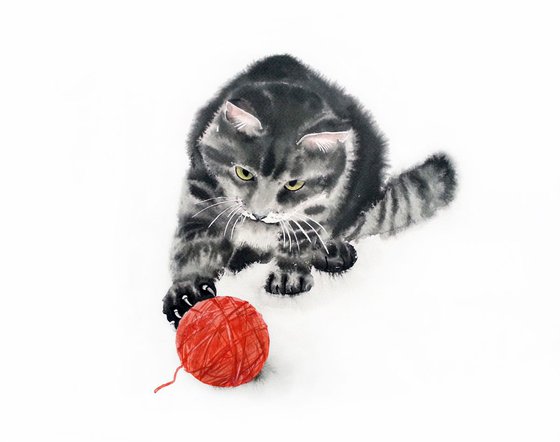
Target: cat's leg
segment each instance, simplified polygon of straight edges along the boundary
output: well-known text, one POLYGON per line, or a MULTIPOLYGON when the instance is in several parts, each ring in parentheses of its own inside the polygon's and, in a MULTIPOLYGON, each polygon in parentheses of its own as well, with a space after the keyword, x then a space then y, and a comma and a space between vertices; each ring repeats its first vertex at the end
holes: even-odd
POLYGON ((177 327, 180 319, 193 305, 202 300, 217 296, 215 282, 222 274, 232 255, 233 248, 230 242, 222 238, 205 235, 196 236, 188 235, 181 235, 181 229, 178 229, 178 233, 174 241, 171 266, 173 283, 163 300, 163 312, 166 316, 168 321, 177 327))
POLYGON ((227 265, 228 270, 232 271, 233 273, 237 273, 255 263, 265 263, 269 262, 272 256, 270 253, 264 253, 248 245, 243 245, 235 249, 227 265))
POLYGON ((292 296, 300 293, 309 291, 313 286, 313 278, 311 274, 311 264, 309 259, 304 259, 290 255, 281 254, 276 257, 275 264, 265 283, 265 290, 270 293, 275 294, 288 295, 292 296))
POLYGON ((357 254, 355 248, 349 243, 341 239, 333 239, 325 243, 327 250, 321 247, 314 251, 312 261, 313 267, 320 271, 331 273, 340 273, 348 270, 354 265, 357 259, 357 254))
POLYGON ((341 273, 351 268, 357 260, 357 253, 352 245, 341 239, 334 239, 325 243, 326 251, 321 242, 313 242, 304 249, 303 244, 297 255, 280 252, 276 255, 275 265, 265 284, 265 290, 272 294, 291 295, 296 295, 310 290, 313 286, 313 277, 311 273, 312 266, 321 271, 332 273, 341 273))

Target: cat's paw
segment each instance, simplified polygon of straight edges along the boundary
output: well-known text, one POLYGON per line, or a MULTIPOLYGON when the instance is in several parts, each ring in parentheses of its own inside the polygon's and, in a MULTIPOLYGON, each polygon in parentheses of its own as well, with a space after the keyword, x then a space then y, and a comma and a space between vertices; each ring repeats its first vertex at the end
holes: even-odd
POLYGON ((175 282, 170 288, 163 299, 163 312, 166 316, 168 321, 176 328, 181 318, 193 305, 202 300, 211 298, 216 296, 217 291, 214 283, 212 279, 197 277, 175 282))
POLYGON ((310 290, 313 286, 313 276, 307 271, 295 269, 286 270, 278 268, 270 273, 265 285, 265 290, 270 293, 275 294, 288 295, 293 296, 310 290))
POLYGON ((346 241, 335 240, 327 243, 326 246, 329 253, 327 254, 324 249, 319 250, 314 254, 312 264, 316 269, 324 272, 335 273, 343 272, 351 268, 355 263, 357 259, 357 254, 355 248, 346 241))

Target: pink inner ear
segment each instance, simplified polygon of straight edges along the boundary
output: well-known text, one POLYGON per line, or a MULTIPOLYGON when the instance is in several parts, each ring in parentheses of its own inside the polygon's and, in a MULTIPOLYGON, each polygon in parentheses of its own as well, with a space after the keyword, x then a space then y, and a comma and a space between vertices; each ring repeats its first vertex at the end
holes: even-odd
POLYGON ((351 131, 332 132, 328 132, 314 133, 308 134, 302 137, 297 143, 297 145, 301 145, 305 148, 316 148, 324 152, 326 152, 331 148, 335 146, 339 143, 342 143, 346 141, 350 135, 351 131))
POLYGON ((238 131, 252 136, 257 135, 262 129, 262 125, 258 118, 228 101, 225 106, 225 116, 227 121, 231 122, 238 131))

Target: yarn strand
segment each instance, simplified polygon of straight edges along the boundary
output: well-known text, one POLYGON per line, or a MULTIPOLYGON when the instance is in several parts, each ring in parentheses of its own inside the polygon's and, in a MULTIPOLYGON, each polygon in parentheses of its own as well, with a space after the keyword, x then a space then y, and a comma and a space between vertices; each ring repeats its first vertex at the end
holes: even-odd
POLYGON ((164 388, 172 384, 176 381, 177 375, 179 371, 182 367, 182 365, 179 365, 176 369, 172 380, 163 384, 159 386, 154 390, 154 394, 156 393, 163 388, 164 388))

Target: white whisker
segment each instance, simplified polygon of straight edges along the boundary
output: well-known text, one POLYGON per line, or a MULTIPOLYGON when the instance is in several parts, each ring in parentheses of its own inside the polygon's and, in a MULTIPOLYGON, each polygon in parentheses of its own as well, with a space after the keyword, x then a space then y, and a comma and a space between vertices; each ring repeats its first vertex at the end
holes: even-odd
POLYGON ((232 200, 230 200, 222 201, 217 203, 211 204, 213 205, 208 206, 192 215, 193 218, 204 211, 216 206, 223 204, 229 203, 238 200, 236 199, 232 200))
POLYGON ((223 199, 228 198, 226 199, 234 200, 235 198, 228 197, 222 196, 218 197, 216 197, 207 199, 200 201, 199 201, 195 204, 200 204, 206 202, 219 199, 223 199))
POLYGON ((229 210, 238 203, 235 203, 229 206, 224 210, 217 215, 208 226, 207 229, 209 229, 217 220, 222 214, 229 210))
POLYGON ((287 224, 292 231, 293 234, 296 241, 297 249, 298 247, 298 252, 300 252, 300 248, 299 241, 297 237, 297 235, 295 231, 291 225, 289 220, 288 219, 287 224))
POLYGON ((226 215, 228 219, 231 219, 232 217, 242 205, 241 203, 238 203, 237 207, 234 207, 231 212, 226 215))
POLYGON ((242 208, 242 204, 240 203, 239 203, 236 210, 234 210, 227 215, 229 219, 230 218, 235 214, 236 211, 237 213, 237 209, 242 208))
POLYGON ((290 219, 291 221, 295 223, 302 232, 309 242, 309 243, 313 243, 312 242, 310 238, 299 223, 291 218, 290 219))
POLYGON ((311 229, 316 235, 320 241, 328 256, 329 252, 323 240, 318 232, 309 223, 302 218, 300 216, 301 221, 308 225, 311 229))
POLYGON ((242 210, 242 206, 238 206, 232 213, 228 215, 228 221, 226 224, 224 231, 224 236, 226 236, 228 227, 233 218, 233 216, 241 210, 242 210))
POLYGON ((233 237, 235 229, 239 221, 244 215, 242 213, 240 214, 239 214, 235 222, 232 227, 230 234, 230 240, 233 240, 233 237))
POLYGON ((298 212, 297 214, 301 217, 301 216, 308 219, 310 221, 311 221, 316 224, 328 235, 328 233, 324 227, 318 222, 312 218, 304 214, 298 212))
MULTIPOLYGON (((288 229, 286 227, 286 232, 288 236, 289 244, 289 251, 291 251, 292 247, 292 243, 290 233, 288 229)), ((280 221, 281 224, 283 224, 286 222, 284 221, 280 221)))

